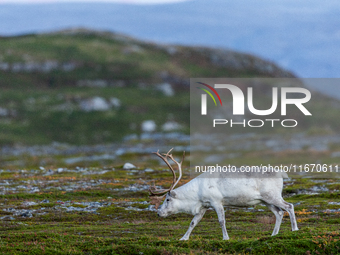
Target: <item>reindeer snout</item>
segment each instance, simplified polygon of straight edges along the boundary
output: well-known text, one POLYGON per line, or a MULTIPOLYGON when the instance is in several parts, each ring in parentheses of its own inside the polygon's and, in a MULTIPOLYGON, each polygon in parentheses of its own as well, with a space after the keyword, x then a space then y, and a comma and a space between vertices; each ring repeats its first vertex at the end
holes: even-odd
POLYGON ((169 215, 163 211, 158 211, 157 214, 158 216, 164 218, 162 217, 166 217, 169 215))

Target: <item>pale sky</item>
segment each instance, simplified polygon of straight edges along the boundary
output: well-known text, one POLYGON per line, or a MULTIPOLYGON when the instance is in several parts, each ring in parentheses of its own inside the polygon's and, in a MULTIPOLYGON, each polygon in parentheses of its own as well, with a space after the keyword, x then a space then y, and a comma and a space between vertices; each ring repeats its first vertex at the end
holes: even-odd
POLYGON ((108 3, 116 3, 137 4, 156 4, 169 3, 182 2, 187 0, 0 0, 0 4, 14 4, 12 3, 19 4, 24 4, 45 3, 54 3, 81 2, 89 2, 108 3))

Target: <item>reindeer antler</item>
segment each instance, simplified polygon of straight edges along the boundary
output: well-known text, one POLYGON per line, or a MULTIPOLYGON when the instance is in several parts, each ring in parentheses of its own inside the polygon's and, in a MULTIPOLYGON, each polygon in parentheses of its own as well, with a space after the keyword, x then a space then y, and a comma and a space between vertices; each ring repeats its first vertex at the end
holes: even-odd
POLYGON ((154 152, 154 153, 164 161, 171 171, 173 175, 173 182, 169 189, 156 189, 155 184, 149 189, 150 193, 151 201, 150 203, 155 205, 155 208, 158 209, 159 204, 160 206, 161 201, 166 194, 168 192, 172 190, 173 190, 180 180, 182 176, 182 171, 181 167, 185 157, 185 152, 183 153, 183 157, 181 162, 180 163, 175 160, 172 154, 169 153, 173 150, 173 148, 170 150, 163 156, 158 152, 160 151, 154 152), (176 164, 177 164, 179 173, 179 177, 177 180, 175 171, 169 162, 167 158, 169 158, 176 164), (160 195, 163 194, 162 196, 158 196, 156 195, 160 195))

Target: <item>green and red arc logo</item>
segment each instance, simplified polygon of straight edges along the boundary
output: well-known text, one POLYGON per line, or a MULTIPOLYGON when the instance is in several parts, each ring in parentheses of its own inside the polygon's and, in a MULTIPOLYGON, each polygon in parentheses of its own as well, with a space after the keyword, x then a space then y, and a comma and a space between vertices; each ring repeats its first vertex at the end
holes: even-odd
MULTIPOLYGON (((216 95, 219 100, 219 101, 222 107, 222 102, 220 97, 216 90, 211 86, 207 84, 201 82, 197 82, 197 83, 207 87, 208 88, 216 95)), ((217 105, 216 101, 215 99, 211 92, 209 90, 199 87, 197 87, 197 88, 202 90, 206 92, 213 100, 215 104, 216 107, 217 105)))

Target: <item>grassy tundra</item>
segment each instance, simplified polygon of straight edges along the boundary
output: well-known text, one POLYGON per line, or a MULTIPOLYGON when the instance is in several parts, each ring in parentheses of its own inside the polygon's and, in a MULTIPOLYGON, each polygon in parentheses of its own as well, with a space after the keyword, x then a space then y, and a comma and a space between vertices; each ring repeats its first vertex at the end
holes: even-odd
MULTIPOLYGON (((323 180, 319 183, 309 179, 293 179, 285 182, 284 195, 286 201, 294 204, 298 224, 300 231, 291 232, 289 216, 285 213, 280 233, 274 237, 270 236, 275 223, 275 216, 264 206, 260 205, 244 209, 226 209, 226 226, 231 240, 223 241, 220 227, 215 212, 208 210, 205 216, 193 232, 189 241, 177 241, 184 234, 192 218, 189 214, 179 214, 163 218, 157 217, 156 212, 148 210, 149 202, 147 188, 156 177, 158 185, 170 186, 169 171, 163 167, 153 166, 154 172, 146 172, 142 166, 138 171, 124 170, 117 166, 103 174, 101 169, 90 166, 91 175, 85 175, 83 171, 73 172, 65 171, 46 176, 46 170, 35 169, 24 171, 15 170, 1 172, 0 183, 8 183, 0 198, 0 209, 1 227, 0 234, 0 254, 181 254, 188 253, 199 254, 242 253, 257 254, 338 254, 340 247, 339 219, 340 207, 340 183, 335 180, 323 180), (329 192, 315 192, 316 194, 303 194, 316 188, 312 187, 325 187, 329 192), (38 187, 39 191, 23 190, 22 185, 38 187), (16 191, 9 191, 16 187, 16 191)), ((182 183, 189 181, 189 175, 184 175, 182 183)))

